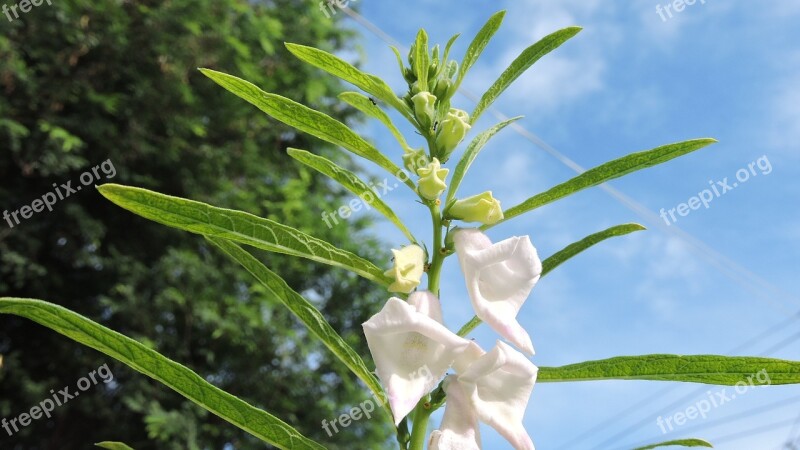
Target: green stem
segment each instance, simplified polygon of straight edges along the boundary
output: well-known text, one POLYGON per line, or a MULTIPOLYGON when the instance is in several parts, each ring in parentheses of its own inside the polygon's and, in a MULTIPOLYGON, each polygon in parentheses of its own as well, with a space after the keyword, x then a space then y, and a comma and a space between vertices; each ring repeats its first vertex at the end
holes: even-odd
POLYGON ((425 445, 428 420, 432 412, 426 396, 420 402, 415 409, 413 421, 413 430, 412 432, 409 450, 423 450, 425 445))
POLYGON ((442 235, 442 222, 441 213, 439 205, 432 205, 430 208, 433 225, 433 240, 432 249, 433 255, 431 265, 428 271, 428 290, 433 293, 438 297, 439 295, 439 282, 442 264, 444 259, 441 250, 443 248, 442 235))
MULTIPOLYGON (((440 276, 443 261, 445 256, 442 252, 443 244, 443 227, 440 206, 437 204, 430 204, 430 209, 433 227, 433 241, 431 251, 433 253, 431 264, 428 270, 428 290, 438 297, 440 276)), ((413 418, 413 426, 409 450, 423 450, 424 448, 428 421, 432 411, 428 396, 424 396, 420 401, 415 408, 413 418)))

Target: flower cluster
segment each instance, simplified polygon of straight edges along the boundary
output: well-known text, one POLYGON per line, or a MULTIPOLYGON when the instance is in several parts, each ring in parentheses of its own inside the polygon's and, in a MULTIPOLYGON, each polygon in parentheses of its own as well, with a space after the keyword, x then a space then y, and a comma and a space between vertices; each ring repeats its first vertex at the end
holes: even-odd
MULTIPOLYGON (((444 326, 440 301, 431 291, 415 291, 405 300, 395 297, 390 298, 381 311, 363 324, 368 344, 376 364, 378 376, 386 388, 388 401, 397 425, 411 412, 419 402, 435 388, 439 380, 444 378, 442 386, 448 402, 440 429, 431 433, 429 445, 432 450, 480 449, 479 420, 493 427, 517 449, 533 449, 533 445, 522 424, 522 417, 536 378, 537 369, 523 354, 501 341, 488 353, 473 342, 457 335, 444 326), (433 376, 425 378, 407 376, 421 367, 427 367, 433 376), (445 376, 450 367, 455 369, 455 374, 445 376)), ((517 313, 539 278, 542 267, 536 251, 528 237, 515 237, 493 244, 485 234, 476 229, 454 229, 453 240, 472 304, 477 316, 508 341, 530 356, 534 352, 530 337, 516 320, 517 313)), ((403 292, 414 283, 419 284, 419 276, 410 279, 409 274, 421 274, 425 264, 424 251, 415 244, 395 251, 395 269, 389 272, 399 275, 395 284, 404 286, 403 292)))
POLYGON ((434 230, 431 251, 414 243, 393 251, 393 267, 384 273, 392 280, 387 289, 399 296, 389 298, 382 310, 362 325, 394 418, 402 448, 423 449, 428 415, 446 402, 442 424, 427 438, 429 450, 472 450, 481 448, 478 423, 482 422, 493 427, 517 449, 533 449, 533 443, 522 425, 522 419, 539 370, 527 357, 535 353, 530 337, 515 317, 541 275, 542 264, 528 236, 513 237, 494 244, 480 229, 451 227, 454 220, 492 225, 505 219, 500 203, 489 191, 459 199, 456 192, 463 174, 463 165, 457 182, 448 187, 450 169, 443 167, 473 126, 470 115, 465 111, 451 107, 450 100, 460 81, 457 62, 447 59, 452 39, 440 58, 438 45, 429 52, 426 33, 421 30, 408 55, 409 68, 397 56, 409 89, 403 99, 408 108, 409 118, 429 147, 414 149, 402 140, 404 166, 418 176, 415 187, 421 203, 430 209, 434 230), (452 253, 457 254, 475 315, 503 338, 488 353, 474 343, 444 326, 439 294, 439 278, 443 260, 452 253), (407 443, 403 439, 407 416, 413 421, 413 430, 407 443), (431 376, 421 377, 411 376, 424 367, 431 376), (427 290, 418 289, 426 272, 428 283, 427 290), (440 198, 446 190, 448 194, 444 206, 440 198))

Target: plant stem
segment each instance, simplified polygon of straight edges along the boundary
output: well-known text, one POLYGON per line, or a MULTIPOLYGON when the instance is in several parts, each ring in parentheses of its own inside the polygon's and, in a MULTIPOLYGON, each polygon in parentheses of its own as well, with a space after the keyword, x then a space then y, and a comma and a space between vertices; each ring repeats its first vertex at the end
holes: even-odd
MULTIPOLYGON (((443 245, 442 234, 443 227, 440 206, 438 203, 430 205, 430 209, 433 227, 433 241, 431 251, 433 253, 431 264, 428 271, 428 290, 438 297, 439 295, 439 283, 442 264, 445 256, 442 252, 443 245)), ((428 421, 430 416, 433 411, 430 405, 428 396, 424 396, 419 402, 414 410, 413 425, 409 450, 423 450, 425 442, 428 421)))
POLYGON ((413 426, 409 450, 423 450, 426 439, 427 423, 432 412, 430 407, 426 408, 427 396, 419 402, 414 411, 413 426))
POLYGON ((432 249, 433 255, 431 265, 428 271, 428 290, 438 297, 439 295, 439 281, 442 264, 444 259, 441 250, 443 248, 442 235, 442 223, 440 207, 438 204, 430 206, 431 215, 433 224, 433 240, 432 249))

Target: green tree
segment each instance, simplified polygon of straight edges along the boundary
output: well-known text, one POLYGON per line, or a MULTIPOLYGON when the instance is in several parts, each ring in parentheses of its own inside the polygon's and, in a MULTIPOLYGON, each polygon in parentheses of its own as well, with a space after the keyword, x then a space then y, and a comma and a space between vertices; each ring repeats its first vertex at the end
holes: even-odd
MULTIPOLYGON (((354 163, 341 153, 246 106, 195 70, 204 66, 237 74, 345 121, 353 118, 332 97, 341 88, 334 79, 296 60, 281 44, 290 41, 336 50, 352 46, 353 36, 319 11, 318 0, 251 2, 235 0, 135 1, 64 0, 37 8, 10 23, 0 16, 0 208, 13 211, 108 159, 117 171, 113 181, 256 213, 316 235, 373 260, 383 259, 373 238, 363 233, 366 218, 330 228, 321 221, 322 212, 339 206, 348 198, 344 191, 285 156, 286 146, 309 148, 355 170, 354 163)), ((42 212, 12 228, 4 221, 0 227, 0 290, 4 295, 44 297, 103 323, 189 366, 218 386, 272 412, 331 448, 380 448, 390 432, 380 421, 363 420, 329 437, 319 424, 337 416, 345 405, 354 405, 366 395, 346 369, 326 352, 284 308, 277 308, 250 276, 200 238, 141 219, 104 200, 94 189, 85 189, 56 204, 53 212, 42 212)), ((57 409, 52 419, 36 421, 10 438, 0 429, 1 448, 78 449, 103 440, 122 440, 137 449, 264 448, 256 440, 145 377, 30 322, 3 315, 0 322, 0 418, 16 417, 60 389, 107 362, 116 378, 57 409)), ((362 278, 300 259, 259 252, 260 259, 319 306, 331 323, 363 355, 368 355, 359 326, 386 297, 362 278)))

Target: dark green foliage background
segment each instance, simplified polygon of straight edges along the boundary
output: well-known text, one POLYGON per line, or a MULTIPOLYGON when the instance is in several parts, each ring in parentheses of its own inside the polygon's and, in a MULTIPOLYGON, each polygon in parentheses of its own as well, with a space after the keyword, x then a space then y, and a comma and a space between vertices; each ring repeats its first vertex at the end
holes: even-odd
MULTIPOLYGON (((288 145, 315 151, 353 169, 353 162, 337 151, 272 120, 202 76, 195 68, 207 67, 231 73, 346 121, 350 113, 332 96, 342 89, 336 81, 294 59, 281 44, 285 41, 318 46, 329 51, 351 47, 355 36, 321 14, 316 0, 275 1, 199 0, 167 1, 58 0, 37 8, 12 23, 0 18, 0 209, 15 210, 109 158, 118 172, 112 181, 247 211, 294 226, 384 265, 386 257, 373 238, 361 232, 369 222, 357 220, 329 229, 320 219, 321 212, 338 206, 348 198, 343 191, 284 155, 288 145)), ((272 412, 330 448, 380 448, 390 433, 383 420, 361 421, 329 439, 319 425, 365 398, 365 390, 283 309, 277 307, 250 276, 199 237, 148 222, 105 201, 96 191, 86 189, 13 228, 0 224, 0 295, 43 298, 99 321, 187 365, 218 386, 272 412)), ((115 383, 101 384, 57 410, 52 420, 38 420, 11 438, 0 428, 1 449, 87 449, 95 442, 119 439, 138 449, 264 448, 263 444, 190 403, 148 378, 29 321, 3 316, 0 320, 0 418, 14 418, 50 396, 49 390, 72 386, 89 372, 107 362, 115 375, 115 383)), ((368 355, 359 327, 386 295, 358 277, 299 259, 259 253, 259 258, 320 307, 331 322, 362 355, 368 355)))

